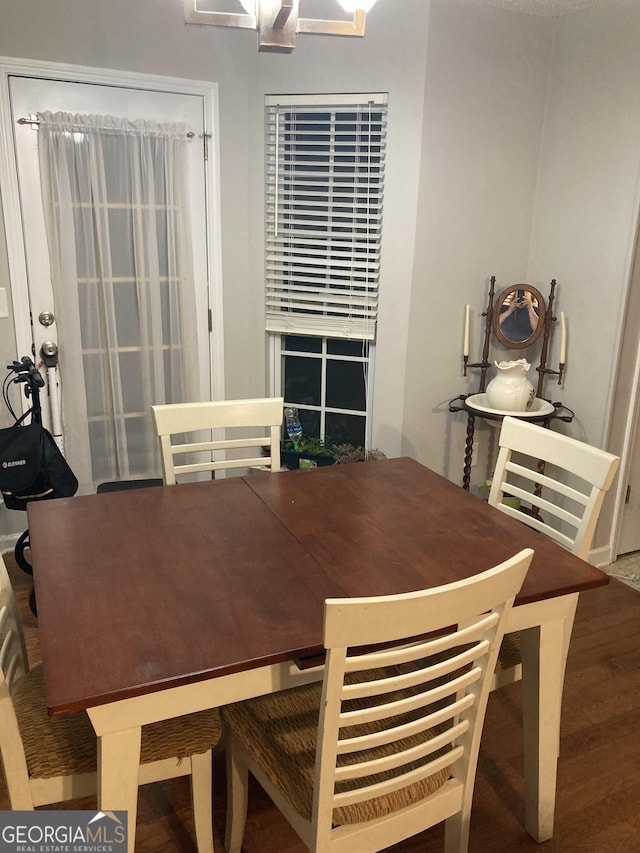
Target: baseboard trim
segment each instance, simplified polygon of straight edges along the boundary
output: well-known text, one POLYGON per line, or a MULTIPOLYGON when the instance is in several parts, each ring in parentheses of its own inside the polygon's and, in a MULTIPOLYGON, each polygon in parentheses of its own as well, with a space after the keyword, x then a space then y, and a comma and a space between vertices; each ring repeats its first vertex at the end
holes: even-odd
POLYGON ((615 553, 611 545, 605 545, 590 551, 589 562, 593 565, 599 568, 609 566, 615 559, 615 553))

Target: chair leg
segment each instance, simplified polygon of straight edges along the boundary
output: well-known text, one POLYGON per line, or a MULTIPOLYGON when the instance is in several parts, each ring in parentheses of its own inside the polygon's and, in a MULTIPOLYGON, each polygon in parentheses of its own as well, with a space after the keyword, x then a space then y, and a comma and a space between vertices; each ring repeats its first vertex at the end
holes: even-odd
POLYGON ((27 774, 13 775, 14 770, 10 767, 5 769, 5 775, 4 780, 8 789, 10 805, 11 810, 18 811, 30 811, 34 810, 34 805, 33 798, 27 774))
POLYGON ((191 755, 191 785, 192 805, 196 839, 198 853, 213 853, 214 849, 213 834, 213 821, 212 798, 213 794, 212 777, 212 752, 210 750, 204 753, 191 755))
POLYGON ((469 834, 470 822, 469 823, 470 815, 463 806, 461 811, 448 818, 445 822, 445 838, 444 849, 445 853, 467 853, 468 849, 469 834))
POLYGON ((241 749, 230 732, 226 744, 227 805, 227 814, 225 838, 225 853, 241 853, 242 842, 246 823, 248 800, 248 767, 240 755, 241 749))

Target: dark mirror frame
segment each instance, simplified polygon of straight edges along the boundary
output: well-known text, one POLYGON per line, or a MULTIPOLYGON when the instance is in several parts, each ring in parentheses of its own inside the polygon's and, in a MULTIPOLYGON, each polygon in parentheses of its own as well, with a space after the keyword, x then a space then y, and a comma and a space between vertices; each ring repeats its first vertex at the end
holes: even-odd
POLYGON ((525 283, 520 283, 505 288, 497 297, 493 315, 493 330, 496 337, 503 345, 511 349, 521 349, 532 345, 538 338, 542 332, 545 325, 546 307, 543 296, 537 288, 525 283), (527 338, 520 340, 512 340, 504 334, 500 320, 502 309, 505 303, 517 298, 517 291, 528 291, 537 302, 537 307, 538 320, 535 328, 527 338))

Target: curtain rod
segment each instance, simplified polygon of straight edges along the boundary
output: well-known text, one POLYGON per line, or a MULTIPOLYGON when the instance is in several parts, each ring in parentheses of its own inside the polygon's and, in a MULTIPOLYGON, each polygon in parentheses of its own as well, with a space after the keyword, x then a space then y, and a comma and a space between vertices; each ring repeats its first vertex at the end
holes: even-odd
MULTIPOLYGON (((28 125, 28 124, 37 126, 41 123, 39 119, 35 118, 26 118, 22 117, 17 119, 17 123, 21 125, 28 125)), ((190 139, 197 135, 192 131, 188 131, 185 136, 190 139)))

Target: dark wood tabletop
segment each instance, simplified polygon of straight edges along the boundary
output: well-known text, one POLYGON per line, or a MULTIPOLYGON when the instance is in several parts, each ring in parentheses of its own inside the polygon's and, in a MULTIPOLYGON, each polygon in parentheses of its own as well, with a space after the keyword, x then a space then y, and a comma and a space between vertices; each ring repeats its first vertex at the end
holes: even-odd
POLYGON ((451 582, 486 569, 529 546, 537 552, 517 603, 526 603, 606 584, 606 575, 414 461, 397 459, 172 486, 81 497, 29 504, 28 515, 49 713, 59 714, 260 666, 312 655, 322 648, 323 602, 328 597, 397 593, 451 582))
POLYGON ((323 599, 344 594, 340 586, 332 580, 240 478, 63 499, 29 505, 29 529, 49 713, 63 713, 256 666, 292 659, 311 647, 322 648, 323 599))
POLYGON ((248 484, 349 596, 392 594, 453 582, 487 569, 529 546, 536 552, 516 604, 524 604, 608 584, 608 576, 530 528, 509 517, 414 460, 401 458, 350 465, 336 465, 310 471, 291 471, 284 477, 248 477, 248 484))

